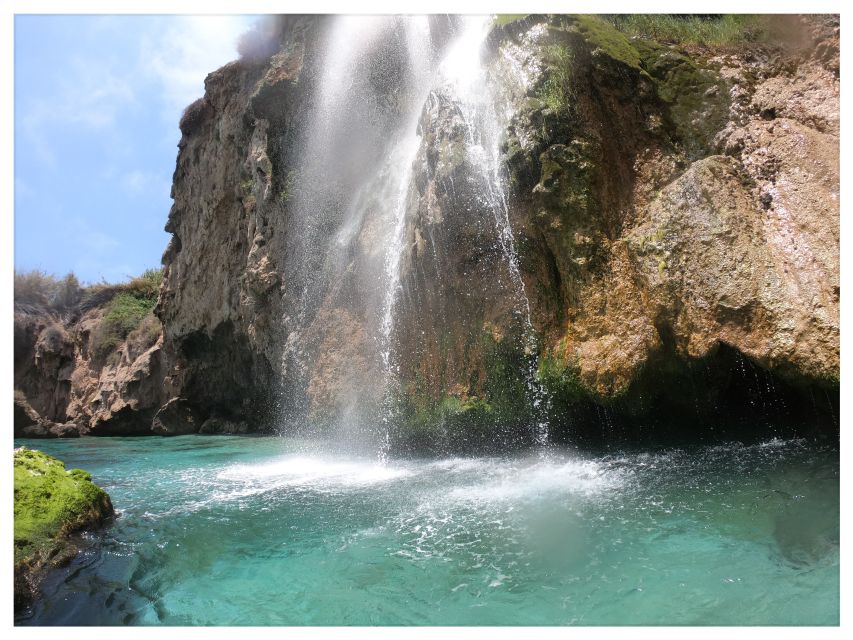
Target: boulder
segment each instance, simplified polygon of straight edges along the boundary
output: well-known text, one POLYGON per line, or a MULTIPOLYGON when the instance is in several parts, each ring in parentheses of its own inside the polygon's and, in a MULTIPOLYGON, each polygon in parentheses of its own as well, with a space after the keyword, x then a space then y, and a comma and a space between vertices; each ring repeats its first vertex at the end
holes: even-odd
POLYGON ((201 423, 198 414, 189 402, 182 398, 173 398, 161 407, 154 416, 151 429, 156 434, 167 436, 191 434, 198 432, 201 423))
POLYGON ((14 451, 14 545, 15 549, 14 586, 15 610, 25 606, 38 594, 40 582, 49 568, 69 562, 77 554, 77 546, 69 534, 104 524, 114 512, 109 495, 91 481, 91 475, 79 469, 67 470, 62 462, 42 452, 22 447, 14 451))

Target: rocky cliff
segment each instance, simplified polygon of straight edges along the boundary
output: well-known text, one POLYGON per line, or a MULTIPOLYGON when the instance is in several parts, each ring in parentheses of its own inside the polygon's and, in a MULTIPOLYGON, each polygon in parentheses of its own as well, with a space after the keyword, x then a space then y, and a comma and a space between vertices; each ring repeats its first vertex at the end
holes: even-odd
MULTIPOLYGON (((380 188, 389 141, 417 94, 413 58, 397 53, 410 34, 396 27, 368 53, 371 62, 353 73, 348 90, 369 97, 351 121, 329 120, 322 127, 327 140, 359 140, 318 157, 314 135, 333 19, 288 15, 247 56, 207 76, 205 97, 186 109, 166 230, 174 235, 163 256, 164 277, 156 309, 163 337, 140 354, 125 348, 119 361, 99 370, 85 357, 85 318, 79 321, 76 341, 21 322, 21 359, 16 345, 16 382, 34 409, 56 422, 82 421, 92 433, 266 430, 310 423, 323 428, 349 421, 392 421, 391 440, 398 447, 499 446, 533 437, 526 425, 545 422, 551 437, 593 441, 679 429, 748 429, 756 423, 837 426, 839 363, 839 30, 837 17, 782 17, 764 21, 762 39, 712 46, 630 36, 607 19, 591 16, 531 16, 494 22, 482 50, 485 82, 502 107, 498 168, 506 180, 505 198, 482 197, 492 183, 471 153, 470 116, 449 89, 433 88, 418 107, 418 139, 400 230, 399 291, 388 331, 372 283, 383 277, 382 202, 397 196, 380 188)), ((430 18, 428 59, 439 59, 459 25, 455 18, 430 18)))
POLYGON ((148 289, 139 296, 148 296, 148 301, 130 295, 131 286, 95 286, 87 297, 60 308, 41 300, 36 304, 21 304, 21 296, 17 293, 14 323, 14 428, 16 436, 41 437, 76 437, 82 434, 103 435, 138 435, 151 433, 153 415, 168 398, 163 385, 164 368, 162 346, 162 329, 159 322, 143 305, 153 306, 157 289, 146 282, 148 289), (115 332, 113 313, 114 305, 124 299, 142 301, 143 307, 134 326, 115 332))
POLYGON ((601 408, 608 420, 654 422, 673 412, 681 421, 719 423, 733 410, 755 420, 836 421, 839 356, 839 289, 838 32, 834 19, 779 18, 768 21, 768 44, 732 48, 680 47, 627 38, 586 16, 552 21, 543 36, 543 71, 546 84, 564 58, 572 60, 572 75, 561 79, 560 100, 529 100, 512 123, 507 152, 514 180, 512 211, 525 251, 525 270, 540 330, 546 337, 542 373, 568 414, 575 399, 601 408))

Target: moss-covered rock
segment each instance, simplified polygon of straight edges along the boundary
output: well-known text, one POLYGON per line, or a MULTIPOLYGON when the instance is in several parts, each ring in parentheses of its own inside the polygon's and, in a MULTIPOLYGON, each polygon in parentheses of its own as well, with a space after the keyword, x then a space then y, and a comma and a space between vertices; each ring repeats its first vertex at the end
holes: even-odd
POLYGON ((537 371, 537 377, 539 382, 552 401, 571 403, 581 400, 593 394, 591 390, 585 388, 582 382, 577 364, 570 361, 561 353, 558 344, 558 350, 544 354, 540 359, 537 371))
POLYGON ((565 17, 568 26, 578 32, 593 49, 593 55, 603 55, 618 61, 629 67, 640 70, 640 56, 636 49, 628 38, 611 24, 596 15, 571 15, 565 17))
POLYGON ((691 59, 685 52, 653 42, 638 40, 633 43, 641 58, 641 66, 655 82, 657 95, 667 108, 676 136, 690 159, 696 159, 709 154, 715 134, 724 128, 729 115, 730 95, 728 83, 708 66, 700 66, 701 60, 691 59))
POLYGON ((523 332, 520 327, 502 329, 487 321, 467 352, 477 364, 467 381, 447 382, 432 395, 427 392, 428 385, 418 378, 403 389, 396 401, 397 428, 392 436, 392 446, 401 451, 438 454, 465 451, 499 451, 528 443, 532 438, 534 378, 535 374, 535 355, 532 348, 525 349, 523 332))
POLYGON ((102 524, 114 511, 108 494, 92 482, 90 474, 80 469, 67 470, 61 461, 39 451, 21 448, 14 452, 14 538, 15 560, 15 608, 25 604, 35 595, 39 579, 43 571, 53 566, 59 566, 73 558, 77 549, 68 538, 71 533, 102 524))

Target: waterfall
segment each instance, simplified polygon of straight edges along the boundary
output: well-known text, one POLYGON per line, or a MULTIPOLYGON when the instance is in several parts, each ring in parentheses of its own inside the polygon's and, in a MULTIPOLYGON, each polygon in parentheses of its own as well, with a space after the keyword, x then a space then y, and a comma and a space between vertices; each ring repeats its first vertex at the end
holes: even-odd
MULTIPOLYGON (((502 283, 524 328, 523 335, 529 401, 535 416, 542 415, 542 394, 536 382, 536 340, 511 228, 499 147, 510 114, 497 108, 480 55, 491 18, 463 18, 440 53, 436 49, 427 17, 385 17, 347 16, 334 18, 327 31, 299 151, 299 184, 290 214, 285 270, 291 283, 285 295, 287 312, 284 322, 289 335, 284 356, 284 371, 295 368, 305 372, 305 386, 335 405, 339 430, 356 438, 379 435, 381 455, 387 450, 388 432, 394 417, 390 401, 399 379, 394 344, 398 302, 402 293, 401 262, 408 249, 406 235, 409 212, 418 205, 414 163, 425 144, 420 126, 423 111, 437 90, 446 92, 458 106, 466 126, 465 151, 478 172, 480 205, 491 212, 497 244, 509 274, 509 282, 502 283), (336 362, 328 363, 319 356, 327 340, 338 340, 336 362)), ((548 438, 544 421, 537 418, 535 437, 543 444, 548 438)))
POLYGON ((401 242, 400 235, 413 158, 419 145, 415 124, 429 85, 431 48, 426 17, 339 16, 332 19, 323 43, 313 95, 299 150, 299 184, 292 208, 285 266, 292 285, 286 295, 287 315, 284 320, 289 336, 284 356, 284 371, 307 371, 305 385, 325 384, 334 389, 340 423, 355 435, 369 430, 370 405, 379 404, 385 386, 391 328, 390 306, 401 242), (360 371, 363 384, 342 384, 333 371, 310 371, 327 332, 349 333, 350 348, 342 367, 360 371))
POLYGON ((510 220, 505 177, 501 160, 500 143, 513 112, 508 109, 498 109, 499 102, 481 60, 481 51, 492 20, 491 16, 471 16, 464 19, 460 36, 452 46, 440 67, 440 75, 447 84, 463 116, 466 127, 466 151, 471 157, 471 164, 480 169, 482 189, 480 196, 483 203, 493 214, 499 245, 511 277, 508 287, 516 302, 516 312, 524 324, 523 345, 528 364, 526 373, 528 398, 535 418, 534 435, 537 442, 543 445, 548 441, 546 395, 536 377, 538 347, 532 322, 530 305, 520 271, 514 236, 510 220))

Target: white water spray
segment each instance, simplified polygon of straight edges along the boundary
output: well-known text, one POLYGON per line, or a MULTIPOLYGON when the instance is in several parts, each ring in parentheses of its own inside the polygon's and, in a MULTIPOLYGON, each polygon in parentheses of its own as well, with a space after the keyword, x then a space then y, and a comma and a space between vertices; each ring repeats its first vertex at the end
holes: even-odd
MULTIPOLYGON (((291 334, 322 333, 327 318, 315 315, 322 309, 342 310, 358 322, 372 352, 363 375, 364 387, 383 398, 379 417, 385 428, 380 456, 387 452, 392 411, 389 402, 397 387, 399 372, 393 351, 396 306, 401 294, 401 263, 406 250, 407 213, 417 204, 413 165, 423 142, 417 128, 424 107, 433 92, 442 91, 459 107, 466 129, 465 151, 476 170, 480 203, 493 214, 497 242, 511 281, 506 284, 524 328, 523 347, 529 363, 528 396, 536 416, 540 415, 543 395, 536 382, 536 342, 510 221, 499 144, 511 114, 496 108, 496 100, 480 57, 490 21, 487 17, 464 18, 451 39, 441 63, 435 66, 428 21, 425 17, 337 17, 329 32, 308 133, 303 143, 301 187, 294 207, 288 270, 295 283, 291 290, 291 334)), ((361 405, 372 394, 355 392, 348 398, 343 422, 353 423, 361 405)), ((537 420, 535 438, 543 444, 548 440, 545 420, 537 420)), ((297 338, 288 342, 290 350, 302 348, 297 338)))

